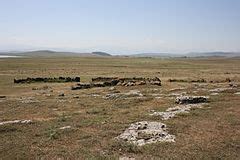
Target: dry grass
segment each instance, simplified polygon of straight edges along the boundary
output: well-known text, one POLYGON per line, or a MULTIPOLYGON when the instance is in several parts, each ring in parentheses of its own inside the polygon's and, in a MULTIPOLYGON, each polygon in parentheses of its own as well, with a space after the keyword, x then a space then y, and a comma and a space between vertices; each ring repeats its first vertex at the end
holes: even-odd
POLYGON ((209 104, 203 108, 194 110, 189 114, 183 114, 164 122, 168 127, 170 133, 176 135, 176 143, 158 143, 139 147, 117 141, 113 138, 120 134, 131 123, 144 120, 155 121, 163 121, 158 117, 148 116, 151 109, 162 111, 174 105, 174 101, 168 94, 186 92, 191 95, 209 95, 209 89, 221 87, 228 87, 228 83, 207 83, 203 86, 192 83, 169 83, 167 79, 190 79, 223 80, 229 78, 239 85, 240 79, 240 59, 161 59, 139 58, 60 58, 40 58, 0 59, 0 95, 6 95, 7 99, 0 99, 0 121, 20 119, 31 119, 34 123, 21 125, 17 124, 0 126, 0 159, 12 159, 17 158, 22 159, 43 158, 50 159, 54 158, 83 159, 89 158, 98 159, 113 159, 122 156, 128 156, 145 159, 153 158, 200 159, 240 159, 240 96, 234 94, 239 88, 221 93, 216 96, 211 96, 209 104), (107 87, 73 91, 69 88, 76 83, 51 83, 13 84, 13 78, 38 77, 50 77, 66 76, 80 76, 82 81, 88 82, 92 77, 105 76, 131 77, 135 76, 148 77, 160 77, 163 81, 162 86, 150 86, 116 87, 120 92, 124 93, 130 90, 139 90, 146 97, 140 100, 135 97, 124 99, 120 98, 114 99, 106 99, 102 97, 111 92, 107 87), (32 102, 24 103, 28 97, 32 97, 32 102), (71 126, 71 129, 59 130, 64 126, 71 126), (183 87, 183 89, 170 91, 171 89, 183 87), (64 91, 65 97, 57 96, 64 91), (41 90, 35 90, 31 88, 46 88, 41 90), (156 94, 163 98, 156 99, 156 94))

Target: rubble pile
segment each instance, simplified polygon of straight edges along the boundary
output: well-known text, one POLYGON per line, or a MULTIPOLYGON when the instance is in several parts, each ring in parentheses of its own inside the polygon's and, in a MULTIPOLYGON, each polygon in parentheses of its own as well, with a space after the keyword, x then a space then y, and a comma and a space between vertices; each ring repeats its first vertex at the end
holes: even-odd
POLYGON ((182 113, 189 113, 189 111, 193 108, 202 108, 202 104, 188 104, 186 105, 181 105, 174 107, 169 108, 164 112, 154 112, 149 115, 154 116, 161 116, 162 118, 162 120, 167 120, 171 118, 175 117, 175 115, 182 113))
POLYGON ((87 89, 87 88, 102 87, 119 86, 129 86, 144 85, 148 85, 146 84, 152 85, 156 85, 161 86, 161 82, 160 78, 157 77, 153 78, 147 78, 139 77, 127 78, 109 77, 98 77, 96 78, 92 78, 92 82, 90 83, 80 83, 75 86, 72 86, 72 90, 87 89))
POLYGON ((103 98, 108 99, 115 99, 121 97, 122 98, 137 97, 143 97, 143 94, 138 90, 130 90, 129 92, 123 93, 110 93, 108 94, 103 98))
POLYGON ((170 135, 167 131, 166 125, 162 123, 158 122, 154 122, 140 121, 142 122, 137 122, 130 125, 130 127, 125 130, 122 134, 117 137, 117 139, 120 139, 134 144, 140 146, 147 144, 159 142, 175 142, 175 137, 174 135, 170 135))

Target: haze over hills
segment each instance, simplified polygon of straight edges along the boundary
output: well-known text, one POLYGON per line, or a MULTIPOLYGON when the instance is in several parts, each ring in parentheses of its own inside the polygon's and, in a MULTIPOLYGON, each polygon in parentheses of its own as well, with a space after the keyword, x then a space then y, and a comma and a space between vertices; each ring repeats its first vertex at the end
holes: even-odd
POLYGON ((240 57, 240 52, 224 52, 219 51, 215 52, 197 52, 189 53, 185 56, 190 57, 240 57))
POLYGON ((166 58, 173 57, 178 57, 185 56, 183 54, 179 54, 165 53, 142 53, 138 54, 130 55, 132 57, 168 57, 166 58))
POLYGON ((178 57, 240 57, 240 52, 194 52, 190 53, 179 54, 169 53, 143 53, 139 54, 131 55, 133 57, 162 57, 169 58, 173 57, 171 58, 178 57))
MULTIPOLYGON (((68 52, 62 51, 42 50, 37 50, 35 51, 30 51, 20 52, 16 51, 12 52, 0 52, 0 55, 9 55, 20 56, 39 57, 46 57, 65 56, 71 56, 92 57, 97 56, 104 57, 108 57, 113 56, 110 54, 105 52, 97 51, 89 53, 68 52)), ((169 53, 142 53, 138 54, 118 55, 117 56, 139 57, 143 57, 168 58, 187 57, 240 57, 240 52, 224 52, 218 51, 220 52, 196 52, 179 54, 169 53)))

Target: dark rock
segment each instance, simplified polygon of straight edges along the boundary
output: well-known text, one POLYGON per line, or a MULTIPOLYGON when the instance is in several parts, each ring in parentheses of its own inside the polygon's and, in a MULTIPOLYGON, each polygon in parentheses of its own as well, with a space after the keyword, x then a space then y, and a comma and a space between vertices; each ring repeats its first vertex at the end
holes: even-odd
POLYGON ((78 84, 76 85, 78 86, 72 86, 71 90, 72 89, 73 90, 86 89, 94 87, 89 83, 80 83, 78 84))
POLYGON ((31 78, 29 77, 25 79, 14 79, 14 83, 27 83, 42 82, 52 82, 54 83, 59 82, 57 83, 64 82, 80 82, 80 77, 70 78, 72 77, 64 77, 54 78, 56 77, 52 78, 41 78, 43 77, 31 78))
POLYGON ((181 97, 177 97, 175 101, 175 103, 180 104, 190 104, 203 103, 207 102, 208 98, 209 97, 203 96, 179 96, 181 97))
POLYGON ((75 82, 80 82, 80 77, 75 77, 75 82))
POLYGON ((62 97, 66 95, 63 93, 61 93, 57 96, 62 97))
POLYGON ((98 77, 96 78, 92 78, 92 82, 101 82, 110 81, 118 79, 118 77, 98 77))

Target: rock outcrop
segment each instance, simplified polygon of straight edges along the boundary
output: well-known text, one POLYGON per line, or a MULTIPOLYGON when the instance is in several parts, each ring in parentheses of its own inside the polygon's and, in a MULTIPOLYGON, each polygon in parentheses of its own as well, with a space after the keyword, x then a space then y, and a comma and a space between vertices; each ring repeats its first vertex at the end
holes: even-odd
POLYGON ((166 125, 162 123, 158 122, 154 122, 140 121, 142 122, 137 122, 133 124, 129 125, 131 126, 125 130, 122 134, 117 137, 117 139, 132 143, 136 145, 141 146, 147 144, 159 142, 175 142, 175 137, 174 135, 170 135, 167 131, 166 125))

